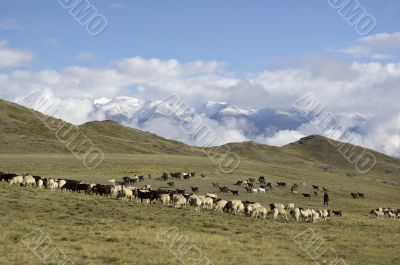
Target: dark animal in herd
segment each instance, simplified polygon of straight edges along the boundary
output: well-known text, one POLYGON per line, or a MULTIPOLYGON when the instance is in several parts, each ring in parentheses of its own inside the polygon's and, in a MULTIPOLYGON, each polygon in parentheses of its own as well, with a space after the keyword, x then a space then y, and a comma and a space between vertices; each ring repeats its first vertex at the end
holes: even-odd
POLYGON ((232 185, 236 185, 241 186, 243 183, 243 181, 239 180, 234 184, 232 185))
POLYGON ((180 194, 184 195, 185 194, 185 190, 183 189, 176 189, 176 191, 179 195, 180 194))
POLYGON ((319 190, 319 186, 315 185, 312 185, 313 189, 318 190, 319 190))
POLYGON ((268 182, 270 183, 267 183, 267 187, 272 190, 274 190, 274 188, 272 184, 273 183, 268 182))
POLYGON ((219 189, 221 193, 228 193, 230 189, 227 187, 220 187, 219 189))
POLYGON ((334 210, 331 212, 335 215, 333 216, 342 216, 342 211, 340 210, 334 210))
POLYGON ((174 187, 175 186, 174 182, 169 182, 167 183, 169 187, 174 187))
POLYGON ((232 195, 235 196, 239 196, 239 191, 237 190, 231 190, 232 195))
POLYGON ((355 199, 360 198, 364 198, 364 194, 362 193, 351 193, 352 198, 355 199))
POLYGON ((286 183, 284 182, 277 182, 278 187, 286 187, 286 183))
POLYGON ((308 193, 302 193, 303 197, 308 198, 310 199, 311 197, 312 196, 308 193))
POLYGON ((191 187, 193 193, 198 194, 199 192, 199 187, 191 187))

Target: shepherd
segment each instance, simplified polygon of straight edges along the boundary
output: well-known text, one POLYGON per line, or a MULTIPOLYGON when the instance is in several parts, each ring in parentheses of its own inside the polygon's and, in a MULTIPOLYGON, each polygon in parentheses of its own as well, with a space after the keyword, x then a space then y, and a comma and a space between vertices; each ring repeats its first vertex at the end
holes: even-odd
POLYGON ((325 192, 323 198, 324 202, 324 206, 328 206, 329 202, 329 196, 327 192, 325 192))

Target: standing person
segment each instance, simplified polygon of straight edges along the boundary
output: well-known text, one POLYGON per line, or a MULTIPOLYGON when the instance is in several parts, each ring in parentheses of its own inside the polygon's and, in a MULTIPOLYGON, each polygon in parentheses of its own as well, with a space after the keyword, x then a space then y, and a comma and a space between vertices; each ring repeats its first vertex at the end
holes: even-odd
POLYGON ((324 201, 324 207, 325 205, 328 206, 329 202, 329 196, 327 192, 325 192, 323 197, 324 201))

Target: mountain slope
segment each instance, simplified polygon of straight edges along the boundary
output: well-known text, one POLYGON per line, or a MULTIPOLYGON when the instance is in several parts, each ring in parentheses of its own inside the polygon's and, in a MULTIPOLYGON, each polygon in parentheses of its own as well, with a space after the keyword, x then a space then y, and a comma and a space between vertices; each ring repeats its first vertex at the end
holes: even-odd
MULTIPOLYGON (((131 128, 125 127, 114 121, 96 121, 77 126, 50 117, 10 102, 0 100, 0 153, 6 154, 45 153, 69 153, 69 151, 56 135, 60 126, 64 130, 71 128, 81 132, 94 143, 94 145, 105 153, 128 154, 167 154, 184 155, 205 156, 202 148, 190 146, 180 142, 166 139, 150 133, 131 128), (43 121, 50 125, 51 129, 47 128, 43 121)), ((306 164, 323 169, 334 170, 339 169, 353 175, 357 172, 354 163, 349 163, 344 157, 338 148, 342 143, 320 136, 312 135, 280 148, 251 142, 231 143, 224 145, 217 149, 222 155, 228 150, 237 154, 241 160, 250 160, 268 163, 272 165, 278 164, 290 167, 300 167, 306 164)), ((346 145, 347 148, 356 148, 358 154, 362 151, 367 151, 374 155, 377 161, 373 172, 383 176, 391 175, 396 176, 400 175, 400 160, 385 155, 368 149, 351 145, 346 145)))
POLYGON ((201 151, 197 149, 176 141, 168 140, 153 134, 130 128, 125 127, 115 122, 109 121, 102 121, 90 122, 77 127, 73 125, 51 117, 46 116, 40 113, 0 99, 0 153, 65 153, 69 152, 65 146, 57 137, 57 128, 63 128, 59 131, 66 131, 70 128, 77 128, 95 144, 101 150, 106 153, 161 154, 181 154, 204 155, 201 151), (45 124, 43 120, 53 128, 53 130, 49 129, 45 124))
MULTIPOLYGON (((342 168, 348 169, 351 171, 355 171, 355 164, 361 169, 363 168, 361 161, 357 163, 357 157, 364 153, 367 154, 372 154, 376 159, 376 163, 374 167, 374 172, 378 172, 383 174, 392 173, 396 173, 400 176, 400 160, 372 150, 346 143, 334 140, 318 135, 310 135, 312 136, 305 137, 296 142, 281 147, 282 151, 287 153, 296 155, 303 158, 312 160, 319 163, 334 166, 339 166, 342 168), (349 160, 345 158, 348 156, 349 160)), ((365 158, 370 157, 369 155, 364 155, 365 158)), ((368 163, 364 168, 368 169, 368 163)))

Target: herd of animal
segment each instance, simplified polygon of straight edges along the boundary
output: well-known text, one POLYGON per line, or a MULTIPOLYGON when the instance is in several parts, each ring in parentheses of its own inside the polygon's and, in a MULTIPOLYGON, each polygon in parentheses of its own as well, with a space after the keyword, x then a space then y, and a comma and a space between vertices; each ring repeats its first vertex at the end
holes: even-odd
MULTIPOLYGON (((193 193, 188 193, 183 189, 170 190, 160 189, 155 190, 151 189, 150 185, 145 185, 145 188, 139 188, 132 185, 145 180, 144 176, 124 177, 121 182, 117 184, 115 179, 110 180, 108 184, 84 183, 77 180, 63 179, 43 178, 39 176, 10 174, 5 174, 0 172, 0 181, 7 181, 11 185, 19 185, 25 187, 36 187, 40 189, 57 190, 64 190, 68 191, 103 196, 107 196, 128 201, 139 200, 141 203, 146 202, 151 203, 158 201, 166 206, 172 205, 176 208, 186 208, 190 206, 194 207, 197 212, 203 209, 212 210, 215 212, 224 212, 231 213, 235 215, 245 215, 254 218, 265 218, 271 214, 273 221, 280 217, 288 221, 288 217, 292 217, 296 222, 301 221, 311 222, 326 221, 328 217, 333 216, 342 217, 342 210, 314 209, 296 207, 294 203, 289 203, 285 205, 281 203, 270 203, 267 208, 260 203, 246 200, 246 201, 236 199, 230 200, 220 199, 215 193, 207 193, 200 196, 198 187, 191 187, 193 193)), ((258 193, 265 193, 266 189, 275 189, 274 185, 266 182, 264 177, 259 177, 258 181, 261 187, 255 188, 255 178, 250 178, 246 180, 239 180, 234 185, 243 187, 247 192, 258 193)), ((390 208, 378 208, 373 210, 369 213, 377 218, 382 218, 386 215, 391 218, 400 218, 400 209, 395 210, 390 208)), ((178 172, 169 174, 173 179, 188 180, 196 175, 194 173, 186 173, 178 172)), ((213 187, 218 189, 222 193, 227 193, 231 191, 234 197, 239 196, 239 191, 231 189, 227 187, 222 187, 217 183, 212 183, 213 187)), ((299 189, 299 184, 293 184, 291 187, 291 193, 299 189)), ((164 173, 159 180, 168 181, 169 177, 167 173, 164 173)), ((352 197, 362 198, 365 194, 357 193, 351 193, 352 197)), ((277 187, 286 187, 286 182, 277 182, 277 187)), ((314 191, 318 191, 320 187, 312 184, 314 191)), ((173 182, 168 182, 169 187, 174 187, 173 182)), ((322 187, 323 192, 328 192, 327 187, 322 187)), ((310 197, 310 194, 303 194, 304 197, 310 197)), ((300 185, 304 186, 306 185, 303 181, 300 185)))

